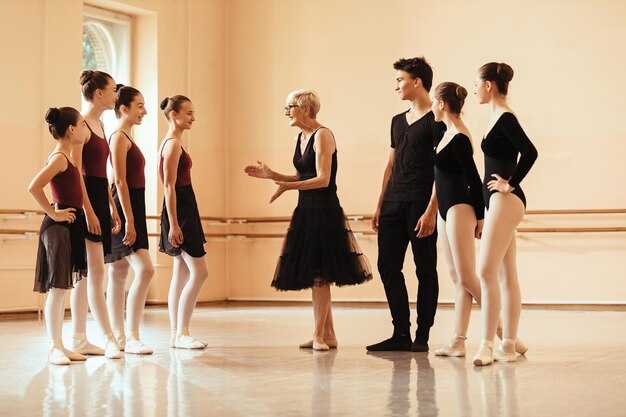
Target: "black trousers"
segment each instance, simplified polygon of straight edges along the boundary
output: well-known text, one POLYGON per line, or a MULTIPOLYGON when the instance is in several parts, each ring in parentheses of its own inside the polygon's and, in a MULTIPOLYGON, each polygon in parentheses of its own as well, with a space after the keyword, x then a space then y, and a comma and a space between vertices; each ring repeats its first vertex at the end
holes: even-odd
POLYGON ((436 243, 437 239, 437 231, 425 238, 417 238, 415 228, 417 222, 427 208, 428 202, 406 201, 385 201, 382 206, 379 220, 378 241, 378 269, 381 276, 393 321, 394 334, 409 334, 410 328, 410 314, 408 293, 402 271, 407 247, 410 241, 418 280, 417 307, 417 325, 416 338, 424 342, 428 341, 429 332, 434 322, 439 292, 438 277, 436 269, 437 261, 436 243))

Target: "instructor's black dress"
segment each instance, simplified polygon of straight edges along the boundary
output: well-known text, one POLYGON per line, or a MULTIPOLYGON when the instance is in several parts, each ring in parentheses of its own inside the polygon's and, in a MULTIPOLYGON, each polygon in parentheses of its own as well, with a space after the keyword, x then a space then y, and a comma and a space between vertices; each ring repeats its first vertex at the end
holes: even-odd
MULTIPOLYGON (((299 290, 331 283, 339 286, 360 284, 372 278, 369 262, 360 249, 346 219, 336 193, 337 151, 332 154, 331 178, 327 188, 299 191, 298 205, 293 213, 271 286, 279 290, 299 290)), ((317 177, 316 156, 314 148, 315 131, 302 155, 300 148, 301 133, 298 137, 293 160, 301 181, 317 177)))

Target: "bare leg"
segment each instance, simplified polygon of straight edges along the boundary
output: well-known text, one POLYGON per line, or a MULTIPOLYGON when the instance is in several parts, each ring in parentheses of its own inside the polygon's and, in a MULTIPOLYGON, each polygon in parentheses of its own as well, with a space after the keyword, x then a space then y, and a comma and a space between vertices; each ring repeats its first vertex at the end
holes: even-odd
POLYGON ((330 307, 331 300, 330 289, 330 285, 327 284, 322 286, 312 286, 312 292, 313 308, 315 324, 315 329, 313 337, 313 349, 318 350, 328 350, 328 346, 324 341, 324 334, 326 327, 326 321, 330 307))
POLYGON ((331 348, 336 348, 338 345, 337 339, 334 327, 334 322, 332 312, 332 304, 330 290, 329 286, 329 298, 328 309, 327 313, 323 339, 327 345, 331 348))
POLYGON ((154 272, 154 268, 148 251, 144 249, 140 249, 127 257, 128 262, 133 268, 135 276, 128 295, 127 323, 128 337, 128 345, 127 352, 138 354, 150 354, 154 351, 142 343, 139 336, 139 329, 144 310, 147 294, 154 272))
POLYGON ((189 271, 189 278, 181 293, 178 307, 177 330, 175 345, 176 347, 194 349, 200 349, 207 346, 189 335, 189 326, 199 293, 203 284, 208 276, 208 273, 205 256, 197 258, 191 256, 184 252, 181 255, 189 271))
MULTIPOLYGON (((336 348, 338 345, 338 343, 334 327, 334 324, 332 312, 332 304, 329 299, 324 329, 323 336, 323 340, 326 345, 330 348, 336 348)), ((299 345, 300 348, 313 348, 314 344, 314 340, 312 339, 299 345)), ((314 308, 314 318, 315 316, 315 307, 316 305, 314 300, 313 304, 314 308)), ((315 299, 317 293, 312 293, 312 297, 315 299)), ((330 296, 330 289, 329 291, 329 298, 330 296)), ((317 327, 317 320, 316 325, 317 327)))
MULTIPOLYGON (((483 342, 490 342, 494 339, 499 320, 501 305, 501 296, 498 275, 499 270, 514 234, 515 229, 523 217, 524 213, 524 206, 520 199, 512 194, 495 193, 491 197, 489 210, 486 216, 483 232, 481 248, 479 256, 479 271, 481 279, 483 327, 483 342)), ((485 362, 492 363, 487 360, 478 362, 485 362)), ((483 354, 488 353, 484 350, 483 354)))

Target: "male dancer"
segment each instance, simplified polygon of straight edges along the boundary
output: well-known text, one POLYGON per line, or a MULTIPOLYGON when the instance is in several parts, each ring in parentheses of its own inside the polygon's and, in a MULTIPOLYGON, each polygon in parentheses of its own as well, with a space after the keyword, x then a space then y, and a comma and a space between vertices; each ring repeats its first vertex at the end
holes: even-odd
POLYGON ((373 230, 378 232, 378 265, 393 321, 394 331, 391 338, 367 347, 368 351, 403 351, 428 352, 429 331, 433 324, 437 306, 439 288, 436 267, 436 218, 438 207, 433 185, 434 179, 434 148, 445 128, 445 124, 435 122, 429 92, 432 85, 433 71, 423 56, 409 59, 401 59, 394 63, 396 74, 396 91, 402 100, 410 101, 410 109, 393 117, 391 127, 391 148, 388 163, 384 173, 382 189, 372 223, 373 230), (417 297, 417 328, 414 342, 411 338, 409 300, 402 270, 407 247, 410 241, 419 285, 417 297))

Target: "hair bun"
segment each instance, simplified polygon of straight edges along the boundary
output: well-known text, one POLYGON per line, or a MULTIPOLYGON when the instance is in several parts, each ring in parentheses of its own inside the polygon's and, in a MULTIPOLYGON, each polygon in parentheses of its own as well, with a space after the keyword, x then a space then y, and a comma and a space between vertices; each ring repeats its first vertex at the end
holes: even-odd
POLYGON ((167 106, 170 98, 169 97, 165 97, 161 102, 160 105, 160 109, 164 111, 167 106))
POLYGON ((54 107, 50 108, 49 108, 45 115, 45 119, 47 123, 52 125, 56 123, 58 121, 59 115, 60 112, 58 108, 54 107))
POLYGON ((118 93, 119 93, 120 90, 125 87, 124 84, 116 84, 115 88, 115 92, 118 93))
POLYGON ((508 82, 512 80, 514 73, 512 67, 505 63, 498 63, 496 71, 497 76, 503 81, 508 82))
POLYGON ((467 90, 463 87, 459 85, 458 85, 455 90, 455 94, 458 99, 462 101, 466 98, 468 94, 467 90))
POLYGON ((82 85, 84 85, 90 81, 94 74, 94 71, 92 70, 83 70, 80 75, 79 79, 79 83, 82 85))

